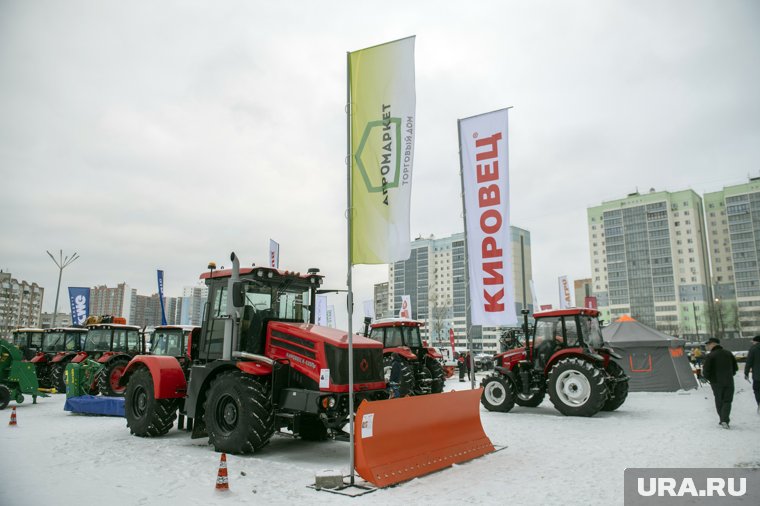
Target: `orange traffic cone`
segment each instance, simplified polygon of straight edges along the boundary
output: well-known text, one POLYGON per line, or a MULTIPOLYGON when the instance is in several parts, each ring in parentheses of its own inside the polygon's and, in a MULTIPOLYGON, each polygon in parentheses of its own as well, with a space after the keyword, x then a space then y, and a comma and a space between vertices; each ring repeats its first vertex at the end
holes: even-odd
POLYGON ((227 470, 226 455, 225 453, 222 453, 219 466, 215 489, 218 490, 229 490, 227 470))
POLYGON ((12 409, 11 415, 10 417, 9 426, 17 426, 16 409, 15 405, 12 409))

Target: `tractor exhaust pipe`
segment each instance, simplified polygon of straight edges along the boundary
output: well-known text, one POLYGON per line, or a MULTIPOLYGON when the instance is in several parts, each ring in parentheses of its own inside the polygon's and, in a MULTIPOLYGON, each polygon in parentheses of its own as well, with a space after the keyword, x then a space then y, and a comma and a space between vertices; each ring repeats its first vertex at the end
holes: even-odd
POLYGON ((240 262, 233 251, 230 255, 230 259, 232 263, 232 273, 228 282, 227 293, 227 305, 229 317, 225 322, 225 326, 222 357, 223 360, 231 360, 232 356, 233 346, 236 350, 237 333, 236 331, 239 324, 240 315, 237 307, 234 306, 233 288, 235 283, 240 281, 239 270, 240 262))

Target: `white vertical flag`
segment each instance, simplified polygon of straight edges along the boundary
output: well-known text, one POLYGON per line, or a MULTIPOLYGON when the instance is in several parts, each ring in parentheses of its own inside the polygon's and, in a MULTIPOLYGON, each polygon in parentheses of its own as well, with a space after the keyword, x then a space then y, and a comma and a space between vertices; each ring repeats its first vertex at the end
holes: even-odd
POLYGON ((316 317, 315 321, 317 325, 324 326, 328 326, 327 309, 327 295, 316 295, 316 317))
POLYGON ((535 289, 534 281, 531 279, 529 282, 532 297, 533 311, 534 313, 540 310, 538 303, 537 295, 535 289))
POLYGON ((515 310, 509 203, 508 166, 508 129, 507 108, 497 111, 459 120, 460 158, 463 190, 472 324, 488 326, 517 325, 517 318, 515 310))
POLYGON ((327 308, 327 326, 333 328, 337 327, 336 326, 335 319, 335 309, 334 305, 328 305, 327 308))
POLYGON ((570 289, 570 281, 567 275, 558 277, 559 299, 560 309, 564 309, 569 308, 573 306, 571 290, 570 289))
POLYGON ((363 301, 364 312, 364 316, 367 317, 371 318, 373 321, 375 318, 375 314, 373 300, 367 300, 363 301))
POLYGON ((401 299, 401 308, 399 312, 399 318, 403 318, 412 319, 412 312, 410 296, 408 295, 403 295, 401 299))
POLYGON ((269 254, 269 266, 278 270, 279 266, 279 244, 273 240, 270 239, 269 254))

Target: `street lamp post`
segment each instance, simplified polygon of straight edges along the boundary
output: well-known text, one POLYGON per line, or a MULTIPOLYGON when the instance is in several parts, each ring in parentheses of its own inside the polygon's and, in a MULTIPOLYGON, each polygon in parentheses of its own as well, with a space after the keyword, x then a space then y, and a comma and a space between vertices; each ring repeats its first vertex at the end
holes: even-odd
POLYGON ((59 274, 56 294, 55 305, 51 326, 55 328, 55 323, 57 316, 58 302, 63 269, 79 258, 78 254, 75 252, 73 255, 64 257, 61 250, 59 250, 59 259, 56 259, 48 250, 47 253, 59 269, 59 274))

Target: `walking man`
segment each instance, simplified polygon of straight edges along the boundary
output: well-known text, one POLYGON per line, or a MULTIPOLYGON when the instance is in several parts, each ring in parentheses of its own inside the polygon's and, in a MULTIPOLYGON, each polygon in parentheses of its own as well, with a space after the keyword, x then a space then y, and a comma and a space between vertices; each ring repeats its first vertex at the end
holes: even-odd
POLYGON ((731 352, 722 348, 719 339, 712 337, 705 343, 708 353, 704 361, 703 375, 710 383, 714 394, 716 409, 720 418, 720 426, 725 429, 729 429, 731 405, 734 393, 734 382, 733 377, 738 370, 738 365, 734 356, 731 352))
POLYGON ((752 378, 752 385, 757 405, 757 411, 760 415, 760 335, 758 335, 753 338, 754 345, 750 348, 745 366, 745 378, 749 381, 751 372, 752 378))

